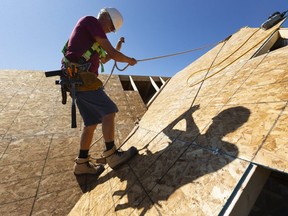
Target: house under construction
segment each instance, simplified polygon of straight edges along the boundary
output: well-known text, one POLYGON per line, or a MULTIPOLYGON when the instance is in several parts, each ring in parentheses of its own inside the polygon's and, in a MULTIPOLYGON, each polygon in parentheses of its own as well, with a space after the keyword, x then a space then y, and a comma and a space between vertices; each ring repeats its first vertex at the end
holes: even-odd
MULTIPOLYGON (((43 72, 3 70, 0 71, 0 202, 0 215, 69 215, 73 216, 104 215, 189 215, 197 216, 238 215, 262 216, 267 215, 288 215, 288 52, 288 29, 281 27, 282 22, 267 30, 245 27, 218 44, 201 57, 176 74, 172 78, 164 77, 113 75, 105 88, 110 97, 115 101, 119 109, 116 119, 116 143, 125 150, 134 145, 140 153, 118 170, 112 170, 106 165, 105 170, 98 179, 90 175, 73 176, 73 162, 78 153, 80 136, 83 126, 79 113, 77 113, 77 129, 71 129, 71 98, 64 107, 61 103, 59 87, 54 84, 55 77, 46 78, 43 72)), ((96 130, 90 154, 96 158, 101 157, 103 150, 103 141, 101 137, 101 124, 96 130)), ((108 75, 100 75, 104 81, 108 75)))

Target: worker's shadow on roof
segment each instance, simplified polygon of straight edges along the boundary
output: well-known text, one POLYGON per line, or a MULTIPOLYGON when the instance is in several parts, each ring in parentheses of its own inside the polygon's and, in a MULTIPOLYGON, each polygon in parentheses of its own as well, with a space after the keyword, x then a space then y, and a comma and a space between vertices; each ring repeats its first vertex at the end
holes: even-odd
POLYGON ((119 170, 110 172, 108 177, 107 175, 99 179, 100 183, 109 179, 117 177, 121 181, 125 181, 127 187, 123 190, 116 190, 117 186, 115 186, 113 197, 115 202, 120 201, 115 207, 115 211, 130 208, 136 208, 142 211, 141 215, 144 215, 153 205, 161 212, 161 201, 166 200, 178 189, 185 185, 196 181, 200 177, 218 170, 224 167, 235 159, 238 154, 238 147, 234 144, 223 141, 224 136, 236 130, 246 122, 250 115, 249 109, 241 106, 229 108, 221 112, 211 120, 213 120, 205 134, 201 134, 192 116, 195 111, 199 109, 199 106, 193 106, 181 115, 165 128, 163 132, 172 140, 166 148, 153 154, 149 149, 149 143, 146 147, 146 154, 140 154, 128 163, 131 169, 132 168, 137 177, 131 173, 130 169, 126 166, 119 170), (173 128, 184 119, 186 120, 186 131, 180 131, 173 128), (121 197, 126 197, 128 203, 123 203, 123 200, 119 201, 121 197))

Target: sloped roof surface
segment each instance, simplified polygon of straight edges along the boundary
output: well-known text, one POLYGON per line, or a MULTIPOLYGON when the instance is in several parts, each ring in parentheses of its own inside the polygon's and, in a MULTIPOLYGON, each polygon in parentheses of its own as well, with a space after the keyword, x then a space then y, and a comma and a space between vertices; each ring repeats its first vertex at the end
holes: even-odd
MULTIPOLYGON (((200 58, 175 75, 167 84, 142 118, 139 124, 123 147, 124 150, 135 145, 139 150, 139 154, 119 170, 114 171, 107 167, 97 181, 90 181, 84 193, 71 211, 69 215, 189 215, 217 215, 221 210, 251 162, 286 173, 288 169, 287 156, 288 148, 287 143, 288 105, 288 69, 287 64, 288 50, 287 46, 269 53, 250 59, 258 49, 280 25, 266 31, 252 28, 242 28, 227 40, 220 43, 200 58)), ((68 115, 58 116, 66 119, 66 124, 59 127, 63 133, 57 134, 58 126, 45 127, 41 129, 34 129, 35 134, 44 134, 49 130, 49 135, 38 140, 32 139, 26 142, 28 147, 30 142, 38 141, 55 154, 63 150, 61 145, 53 149, 50 143, 52 137, 55 143, 67 141, 65 135, 72 134, 68 128, 67 123, 68 115)), ((55 92, 47 91, 51 85, 43 89, 36 87, 37 83, 33 82, 31 92, 36 97, 49 94, 49 98, 54 97, 55 92)), ((2 150, 7 148, 7 136, 12 138, 19 135, 17 130, 10 129, 2 135, 4 142, 1 146, 2 150)), ((31 123, 26 124, 22 132, 29 131, 29 125, 40 125, 48 121, 53 123, 43 116, 35 121, 31 114, 31 123)), ((64 190, 47 195, 59 197, 59 201, 65 197, 64 190)), ((77 143, 79 134, 74 133, 69 138, 70 142, 77 143)), ((46 108, 56 115, 54 105, 46 108)), ((23 80, 15 79, 23 86, 29 79, 23 80)), ((34 185, 28 180, 22 185, 34 185)), ((67 178, 57 180, 70 182, 67 174, 67 178)), ((0 163, 8 159, 3 155, 0 163)), ((73 196, 61 203, 70 202, 73 196)), ((19 100, 23 100, 23 96, 15 96, 19 100)), ((35 189, 42 190, 36 184, 35 189)), ((18 202, 27 201, 28 197, 18 202)), ((26 105, 30 101, 24 99, 26 105)), ((42 108, 38 108, 37 112, 41 112, 42 108)), ((16 120, 23 123, 23 119, 16 120)), ((12 106, 9 112, 13 113, 12 106)))
POLYGON ((127 167, 118 172, 108 170, 100 179, 99 185, 89 193, 84 194, 70 214, 75 215, 104 214, 111 215, 139 214, 154 215, 191 215, 217 215, 221 210, 242 176, 250 162, 281 171, 287 173, 287 137, 287 84, 288 80, 287 57, 287 47, 250 59, 258 49, 279 26, 266 31, 260 29, 242 28, 226 41, 221 43, 173 77, 142 118, 138 129, 125 146, 125 148, 133 145, 141 149, 140 155, 131 161, 127 167), (202 83, 205 75, 207 79, 202 83))
MULTIPOLYGON (((67 215, 83 193, 87 191, 91 183, 95 182, 95 176, 87 176, 75 177, 73 173, 74 159, 78 156, 80 136, 83 124, 77 111, 77 129, 71 129, 71 100, 69 96, 66 106, 61 105, 61 96, 59 87, 54 84, 57 77, 46 78, 43 72, 35 71, 24 71, 0 70, 0 195, 0 215, 67 215)), ((133 91, 123 92, 118 76, 112 76, 105 90, 117 104, 120 111, 116 118, 116 131, 115 135, 117 146, 123 141, 134 127, 135 121, 143 115, 147 110, 138 93, 133 91)), ((95 157, 100 157, 103 149, 101 134, 101 125, 99 125, 94 136, 95 141, 100 140, 91 147, 90 153, 95 157)), ((103 81, 107 79, 106 75, 99 76, 103 81)))

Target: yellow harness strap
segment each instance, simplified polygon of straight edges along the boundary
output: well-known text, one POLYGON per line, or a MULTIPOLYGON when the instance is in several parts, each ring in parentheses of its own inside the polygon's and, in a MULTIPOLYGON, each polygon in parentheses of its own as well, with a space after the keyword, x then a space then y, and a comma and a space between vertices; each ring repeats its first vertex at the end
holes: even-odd
MULTIPOLYGON (((98 42, 95 42, 91 47, 90 49, 83 53, 79 61, 80 63, 83 59, 86 63, 90 59, 93 53, 97 52, 99 56, 99 62, 101 66, 101 72, 104 72, 104 66, 102 62, 101 63, 101 58, 105 58, 107 54, 106 53, 104 49, 102 48, 98 42)), ((62 50, 62 52, 65 56, 65 54, 68 48, 68 41, 67 41, 62 50)), ((64 56, 64 63, 69 62, 64 56)))

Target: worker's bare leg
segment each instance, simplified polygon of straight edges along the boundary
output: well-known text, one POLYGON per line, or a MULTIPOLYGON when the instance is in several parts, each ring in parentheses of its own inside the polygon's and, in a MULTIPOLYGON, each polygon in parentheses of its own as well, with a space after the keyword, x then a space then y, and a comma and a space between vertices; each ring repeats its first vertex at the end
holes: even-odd
POLYGON ((106 150, 103 154, 104 157, 106 157, 106 160, 109 166, 114 169, 118 168, 120 166, 129 160, 135 155, 139 152, 138 151, 135 147, 131 147, 128 151, 119 152, 116 148, 115 144, 114 143, 115 123, 115 113, 112 113, 107 115, 102 118, 102 129, 104 140, 105 140, 106 150))
POLYGON ((114 141, 115 125, 115 113, 110 113, 112 114, 105 115, 102 119, 102 131, 105 143, 114 141))
POLYGON ((89 150, 90 146, 91 145, 94 133, 95 130, 97 126, 97 124, 94 125, 86 126, 85 126, 82 133, 80 143, 80 149, 83 150, 89 150))

